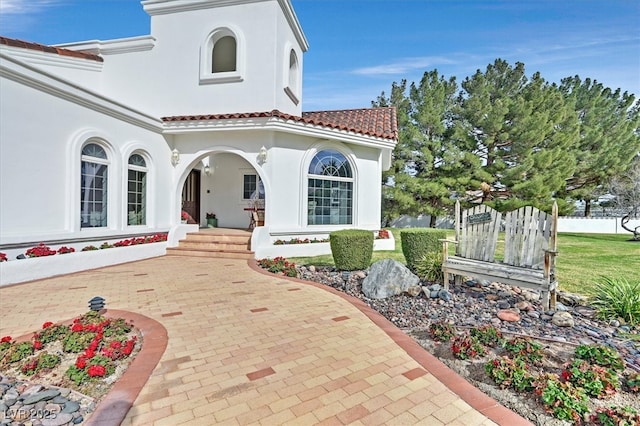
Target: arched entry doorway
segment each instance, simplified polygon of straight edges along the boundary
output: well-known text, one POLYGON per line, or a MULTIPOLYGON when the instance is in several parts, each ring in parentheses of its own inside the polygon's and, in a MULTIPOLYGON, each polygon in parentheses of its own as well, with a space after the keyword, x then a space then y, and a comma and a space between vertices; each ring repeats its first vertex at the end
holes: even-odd
POLYGON ((190 172, 183 186, 182 193, 182 211, 186 212, 190 219, 188 220, 197 223, 201 223, 201 217, 200 213, 201 209, 201 171, 193 168, 190 172))
POLYGON ((257 210, 259 214, 259 222, 255 225, 260 226, 264 225, 265 212, 269 186, 262 169, 253 159, 251 155, 232 149, 225 149, 221 147, 214 150, 195 153, 194 158, 187 167, 178 195, 182 212, 188 213, 190 223, 196 223, 203 227, 207 226, 206 218, 214 215, 219 228, 230 228, 247 229, 251 227, 252 210, 257 210))

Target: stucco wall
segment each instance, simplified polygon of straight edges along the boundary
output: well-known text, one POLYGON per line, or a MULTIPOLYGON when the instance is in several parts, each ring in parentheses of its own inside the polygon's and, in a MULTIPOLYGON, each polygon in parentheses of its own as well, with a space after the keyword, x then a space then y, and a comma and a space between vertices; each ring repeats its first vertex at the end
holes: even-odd
MULTIPOLYGON (((117 234, 127 230, 134 232, 151 232, 158 228, 167 229, 171 223, 170 200, 173 175, 169 161, 170 151, 164 138, 157 133, 123 121, 91 108, 87 108, 57 96, 2 78, 0 82, 0 108, 2 112, 0 170, 1 189, 0 194, 0 244, 117 234), (90 139, 102 141, 109 156, 108 212, 109 216, 109 228, 80 229, 80 154, 83 143, 90 139), (147 226, 128 227, 126 223, 126 182, 128 157, 136 150, 143 150, 148 162, 148 175, 147 226)), ((70 88, 60 84, 61 91, 70 88)))
POLYGON ((102 92, 155 115, 159 116, 265 111, 276 109, 295 115, 301 116, 301 101, 296 105, 284 92, 284 64, 288 62, 288 46, 296 50, 302 72, 302 49, 282 14, 278 1, 261 1, 222 7, 192 10, 150 16, 152 41, 137 44, 142 47, 138 50, 129 47, 130 39, 105 43, 70 43, 62 46, 74 49, 100 49, 105 58, 101 88, 102 92), (237 67, 242 80, 230 82, 211 82, 202 80, 203 54, 208 48, 206 41, 211 33, 218 28, 226 28, 236 34, 239 53, 237 67))

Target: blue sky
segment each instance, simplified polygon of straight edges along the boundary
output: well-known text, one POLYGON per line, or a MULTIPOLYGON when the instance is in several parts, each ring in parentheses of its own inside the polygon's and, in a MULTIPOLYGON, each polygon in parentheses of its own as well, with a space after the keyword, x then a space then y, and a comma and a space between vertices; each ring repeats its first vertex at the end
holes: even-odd
MULTIPOLYGON (((576 75, 597 80, 606 86, 640 95, 640 0, 316 0, 291 0, 310 44, 310 49, 304 56, 303 110, 313 110, 367 107, 383 90, 388 92, 392 82, 402 80, 419 81, 425 71, 436 69, 445 76, 456 76, 459 83, 478 69, 483 70, 499 56, 510 63, 523 62, 529 76, 538 70, 546 80, 557 82, 564 77, 576 75)), ((85 40, 118 38, 149 34, 149 20, 138 0, 0 0, 0 35, 47 44, 85 40)))

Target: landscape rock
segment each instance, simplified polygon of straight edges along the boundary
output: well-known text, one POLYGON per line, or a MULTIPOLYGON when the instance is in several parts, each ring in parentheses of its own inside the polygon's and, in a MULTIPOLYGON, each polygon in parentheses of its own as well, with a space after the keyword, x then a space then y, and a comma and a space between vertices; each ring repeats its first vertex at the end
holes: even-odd
POLYGON ((412 286, 407 289, 406 292, 409 295, 413 297, 415 297, 419 296, 422 292, 422 287, 417 285, 416 286, 412 286))
POLYGON ((502 309, 504 310, 499 310, 497 313, 497 317, 503 321, 512 322, 516 322, 520 320, 520 315, 516 312, 512 310, 506 309, 502 309))
POLYGON ((375 263, 371 266, 369 274, 364 280, 362 284, 362 292, 368 297, 372 299, 382 299, 401 294, 406 291, 410 287, 419 285, 420 279, 415 275, 404 265, 392 259, 385 259, 375 263))
POLYGON ((569 312, 563 311, 557 311, 553 316, 551 322, 555 325, 559 327, 574 327, 575 322, 572 316, 569 312))

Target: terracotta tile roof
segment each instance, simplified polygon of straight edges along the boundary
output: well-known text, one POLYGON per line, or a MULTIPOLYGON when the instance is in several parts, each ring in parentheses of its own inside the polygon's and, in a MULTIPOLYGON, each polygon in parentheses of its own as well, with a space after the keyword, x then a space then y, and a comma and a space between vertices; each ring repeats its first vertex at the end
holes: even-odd
POLYGON ((325 127, 358 133, 364 135, 377 137, 386 139, 397 140, 398 135, 396 109, 391 107, 325 111, 303 112, 302 117, 288 114, 275 110, 268 112, 238 113, 161 117, 164 122, 195 121, 272 117, 325 127))
POLYGON ((97 55, 61 48, 34 43, 0 36, 0 44, 15 47, 55 54, 62 56, 66 56, 103 62, 103 58, 97 55))

